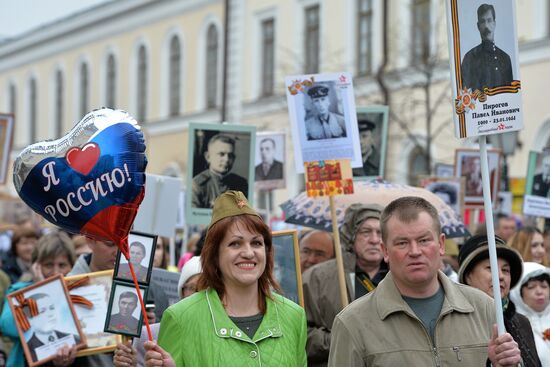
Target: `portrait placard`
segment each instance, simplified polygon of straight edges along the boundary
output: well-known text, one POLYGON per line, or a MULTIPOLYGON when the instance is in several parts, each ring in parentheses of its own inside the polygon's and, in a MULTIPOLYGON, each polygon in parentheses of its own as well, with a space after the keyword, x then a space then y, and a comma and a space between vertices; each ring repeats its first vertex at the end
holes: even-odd
POLYGON ((441 198, 445 204, 449 205, 459 217, 463 217, 465 181, 464 177, 426 177, 421 180, 421 186, 441 198))
POLYGON ((9 167, 9 162, 11 149, 13 140, 14 124, 14 114, 8 114, 0 113, 0 184, 5 184, 9 167))
POLYGON ((455 169, 453 164, 435 163, 435 165, 434 172, 436 177, 454 177, 454 173, 455 169))
POLYGON ((209 224, 213 204, 216 198, 222 193, 229 190, 237 190, 243 192, 253 207, 254 182, 255 144, 256 127, 251 125, 217 124, 189 123, 189 135, 188 154, 189 160, 187 176, 186 219, 189 224, 209 224))
POLYGON ((289 76, 285 78, 286 93, 294 147, 295 165, 297 173, 304 173, 304 162, 345 159, 351 159, 353 168, 362 167, 362 163, 354 95, 351 74, 345 73, 307 75, 289 76))
POLYGON ((523 209, 524 214, 543 217, 550 218, 550 151, 538 152, 534 151, 530 151, 528 161, 523 209))
MULTIPOLYGON (((476 149, 456 149, 455 154, 455 177, 464 177, 465 182, 464 191, 464 202, 466 207, 475 208, 483 208, 483 191, 481 173, 481 166, 480 151, 476 149)), ((489 175, 490 179, 491 199, 494 207, 498 201, 497 197, 500 185, 500 161, 501 151, 496 149, 489 149, 487 152, 489 175)))
POLYGON ((30 367, 37 366, 54 359, 56 352, 65 345, 75 346, 79 349, 86 345, 86 338, 81 328, 62 275, 57 275, 12 293, 7 296, 9 306, 15 318, 16 325, 27 362, 30 367), (33 314, 31 304, 36 305, 37 314, 33 314), (24 320, 29 323, 26 326, 24 320))
POLYGON ((487 0, 446 0, 452 88, 454 107, 455 135, 462 138, 515 131, 523 128, 522 107, 522 93, 519 72, 518 45, 516 27, 516 9, 515 0, 504 0, 494 1, 487 5, 487 0))
POLYGON ((285 176, 286 160, 286 133, 266 132, 264 133, 258 133, 256 137, 255 172, 256 188, 261 191, 267 191, 285 188, 286 174, 285 176))
POLYGON ((285 297, 304 307, 304 303, 302 282, 297 230, 285 230, 283 231, 276 231, 272 232, 272 238, 274 249, 274 277, 279 283, 283 291, 285 297))
MULTIPOLYGON (((138 283, 143 284, 148 284, 153 266, 154 254, 156 247, 157 236, 131 231, 128 237, 128 241, 130 258, 138 283)), ((133 280, 128 262, 128 261, 118 250, 117 257, 115 265, 114 278, 118 280, 123 280, 133 282, 133 280)))
POLYGON ((153 268, 151 277, 151 281, 155 286, 159 286, 165 294, 168 300, 168 304, 169 306, 179 301, 180 297, 178 289, 178 284, 181 273, 169 271, 159 268, 153 268))
POLYGON ((389 106, 371 106, 367 107, 357 107, 357 119, 361 151, 362 163, 361 167, 352 169, 354 180, 367 179, 371 179, 377 177, 384 177, 385 170, 386 150, 388 131, 388 124, 389 106))
POLYGON ((74 295, 81 296, 93 303, 93 307, 89 308, 78 304, 74 304, 74 308, 81 327, 86 337, 87 344, 86 348, 77 352, 77 357, 110 352, 114 351, 118 343, 122 341, 120 335, 103 332, 103 328, 108 308, 108 304, 112 283, 113 269, 97 272, 66 277, 65 280, 68 285, 83 278, 89 278, 88 282, 82 286, 71 289, 69 294, 74 295))
MULTIPOLYGON (((136 289, 133 284, 115 280, 113 282, 104 329, 105 332, 140 337, 144 317, 140 305, 136 289)), ((148 287, 140 285, 140 293, 143 300, 147 300, 147 293, 148 287)))

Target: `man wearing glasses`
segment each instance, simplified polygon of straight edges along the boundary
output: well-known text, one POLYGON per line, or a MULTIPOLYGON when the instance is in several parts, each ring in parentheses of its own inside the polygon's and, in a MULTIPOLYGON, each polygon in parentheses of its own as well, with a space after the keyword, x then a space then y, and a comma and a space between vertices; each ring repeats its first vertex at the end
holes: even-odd
MULTIPOLYGON (((384 261, 381 243, 380 216, 383 208, 374 204, 353 204, 346 210, 343 222, 339 229, 342 248, 348 298, 349 303, 375 289, 379 282, 384 278, 388 271, 388 267, 384 261)), ((308 357, 308 366, 327 366, 330 345, 332 324, 336 315, 343 309, 340 298, 336 260, 332 259, 313 266, 303 273, 304 300, 308 325, 308 337, 306 349, 308 357)))

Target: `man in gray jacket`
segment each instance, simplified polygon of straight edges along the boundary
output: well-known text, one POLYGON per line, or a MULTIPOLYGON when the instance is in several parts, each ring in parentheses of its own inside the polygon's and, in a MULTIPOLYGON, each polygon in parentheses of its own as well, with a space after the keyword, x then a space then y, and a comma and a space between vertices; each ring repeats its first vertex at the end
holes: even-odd
MULTIPOLYGON (((346 211, 342 225, 339 229, 343 254, 348 300, 352 301, 373 290, 387 272, 387 267, 383 260, 379 220, 383 208, 378 205, 353 204, 346 211)), ((343 309, 340 298, 336 260, 332 259, 309 268, 303 275, 304 301, 308 324, 307 356, 309 366, 326 366, 331 340, 331 329, 335 316, 343 309)))
POLYGON ((424 199, 417 197, 403 197, 392 202, 385 209, 380 219, 384 256, 391 270, 374 292, 354 302, 339 314, 334 321, 329 360, 329 366, 361 367, 366 366, 444 366, 448 367, 485 366, 488 360, 495 366, 517 366, 521 359, 520 349, 509 333, 496 336, 495 311, 491 298, 479 290, 454 283, 438 270, 444 253, 445 237, 442 233, 437 210, 424 199))

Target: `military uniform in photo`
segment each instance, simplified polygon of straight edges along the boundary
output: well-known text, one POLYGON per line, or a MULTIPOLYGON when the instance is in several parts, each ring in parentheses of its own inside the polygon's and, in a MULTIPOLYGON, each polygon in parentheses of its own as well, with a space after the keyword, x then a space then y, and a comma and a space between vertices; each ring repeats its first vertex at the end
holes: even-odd
MULTIPOLYGON (((359 177, 364 176, 377 176, 381 173, 379 172, 380 166, 380 153, 376 146, 372 143, 369 143, 370 147, 370 152, 366 156, 362 153, 362 158, 363 166, 361 167, 355 168, 352 170, 353 176, 359 177)), ((376 126, 374 123, 368 120, 364 119, 358 121, 358 128, 360 136, 364 133, 371 131, 371 135, 376 126)), ((364 148, 362 146, 362 151, 364 148)))
POLYGON ((136 333, 138 328, 139 320, 132 316, 127 317, 118 313, 111 316, 110 321, 110 326, 111 330, 118 331, 122 331, 132 333, 136 333))
POLYGON ((248 193, 248 183, 244 178, 236 174, 230 173, 224 176, 223 177, 214 173, 207 169, 195 176, 192 181, 192 207, 201 208, 212 208, 215 200, 221 193, 230 190, 240 191, 244 193, 248 193))
MULTIPOLYGON (((344 117, 340 115, 329 111, 325 117, 323 117, 318 114, 305 120, 307 137, 308 140, 315 140, 337 138, 341 138, 346 137, 346 130, 344 117)), ((309 89, 308 94, 312 100, 316 98, 328 97, 329 92, 329 88, 322 86, 316 86, 309 89)))
MULTIPOLYGON (((69 334, 65 333, 55 330, 53 330, 46 338, 48 343, 45 343, 36 336, 35 332, 27 342, 31 355, 33 361, 38 361, 37 352, 36 354, 36 349, 45 345, 56 341, 65 337, 69 336, 69 334)), ((78 343, 79 338, 75 336, 75 340, 78 343)))
POLYGON ((463 88, 470 88, 474 90, 478 89, 483 91, 483 88, 492 88, 500 86, 510 85, 513 80, 512 68, 510 56, 500 49, 492 42, 483 41, 482 43, 469 51, 464 57, 462 64, 462 84, 463 88))
POLYGON ((256 180, 260 181, 273 180, 279 180, 283 179, 283 166, 282 162, 276 161, 275 159, 271 165, 267 163, 261 163, 255 167, 255 174, 256 180))
MULTIPOLYGON (((145 282, 147 278, 148 270, 148 268, 140 264, 141 265, 135 266, 134 267, 134 271, 138 282, 145 282)), ((117 276, 123 278, 128 279, 132 279, 130 268, 128 264, 120 264, 117 276)))
POLYGON ((532 190, 531 194, 537 196, 544 197, 548 197, 549 192, 550 188, 550 174, 549 176, 548 174, 546 178, 542 173, 533 176, 533 183, 532 190))

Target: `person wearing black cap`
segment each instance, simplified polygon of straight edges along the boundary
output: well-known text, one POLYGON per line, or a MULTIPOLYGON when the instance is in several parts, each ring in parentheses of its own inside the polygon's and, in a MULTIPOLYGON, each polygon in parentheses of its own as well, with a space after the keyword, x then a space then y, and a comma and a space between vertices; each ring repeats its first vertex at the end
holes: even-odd
POLYGON ((311 99, 311 103, 316 113, 305 120, 307 140, 316 140, 338 138, 346 137, 346 129, 344 117, 339 114, 329 111, 330 102, 329 93, 329 88, 322 85, 316 85, 311 88, 307 92, 311 99))
POLYGON ((380 155, 374 144, 373 130, 375 129, 376 125, 371 121, 367 119, 358 119, 358 125, 359 135, 363 165, 361 168, 353 168, 353 176, 379 176, 380 155))
MULTIPOLYGON (((501 238, 495 236, 501 294, 504 313, 504 322, 506 330, 510 333, 519 346, 524 367, 532 367, 541 366, 536 347, 530 322, 525 316, 516 312, 515 305, 508 298, 510 291, 520 280, 523 270, 523 263, 520 254, 512 248, 507 246, 501 238)), ((488 247, 488 240, 486 235, 477 235, 468 239, 461 248, 459 252, 459 281, 481 290, 491 297, 494 297, 488 247)))

